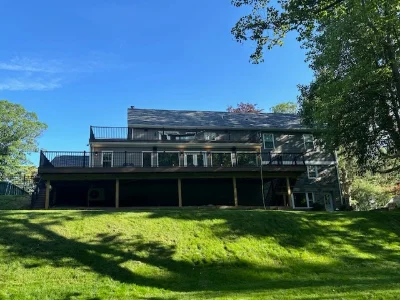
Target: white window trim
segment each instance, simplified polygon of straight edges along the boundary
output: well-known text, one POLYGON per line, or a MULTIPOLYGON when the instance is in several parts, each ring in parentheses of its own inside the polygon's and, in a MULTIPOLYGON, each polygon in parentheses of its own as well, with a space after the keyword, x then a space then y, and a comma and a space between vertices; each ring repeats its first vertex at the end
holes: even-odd
POLYGON ((210 162, 212 167, 217 167, 219 166, 214 166, 213 163, 212 154, 217 153, 223 153, 227 154, 230 153, 231 155, 231 164, 232 168, 234 166, 233 161, 233 152, 225 151, 212 151, 214 152, 210 152, 211 156, 210 158, 210 162))
POLYGON ((263 149, 268 150, 275 150, 275 137, 273 133, 262 133, 263 145, 263 149), (273 148, 265 148, 265 142, 264 135, 266 135, 267 134, 272 135, 273 148))
POLYGON ((179 165, 177 166, 181 166, 181 162, 180 155, 181 151, 156 151, 158 152, 154 154, 156 154, 157 163, 157 167, 159 167, 159 161, 158 154, 161 153, 178 153, 178 159, 179 165))
POLYGON ((318 166, 313 165, 311 166, 307 166, 307 173, 308 179, 315 179, 319 177, 319 173, 318 166), (315 177, 310 177, 310 168, 313 168, 314 170, 315 177))
POLYGON ((303 134, 303 144, 305 149, 308 150, 315 150, 315 143, 313 134, 303 134), (311 148, 307 148, 306 143, 306 136, 311 136, 312 138, 313 147, 310 149, 311 148))
POLYGON ((154 167, 154 155, 153 151, 142 151, 142 162, 141 166, 144 167, 144 153, 151 153, 151 167, 154 167))
POLYGON ((300 208, 302 209, 307 208, 311 208, 313 207, 309 204, 313 204, 315 201, 315 197, 314 192, 309 192, 305 191, 307 192, 293 192, 291 195, 292 204, 293 208, 300 208), (296 207, 295 204, 294 198, 294 194, 305 194, 306 196, 307 207, 296 207), (312 199, 309 199, 308 194, 312 194, 312 199))
POLYGON ((187 154, 192 155, 197 155, 194 158, 194 164, 197 168, 198 164, 197 157, 198 155, 202 155, 203 157, 203 161, 204 167, 207 167, 207 152, 203 151, 185 151, 184 154, 184 167, 187 167, 187 154))
POLYGON ((111 153, 111 167, 113 167, 114 151, 103 150, 102 152, 101 150, 102 155, 101 156, 101 166, 104 167, 103 162, 104 164, 104 153, 111 153))

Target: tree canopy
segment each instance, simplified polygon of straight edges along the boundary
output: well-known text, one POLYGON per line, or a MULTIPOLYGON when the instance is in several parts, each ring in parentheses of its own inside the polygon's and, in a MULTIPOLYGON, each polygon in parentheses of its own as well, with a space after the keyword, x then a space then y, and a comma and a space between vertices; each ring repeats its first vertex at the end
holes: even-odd
POLYGON ((292 114, 296 114, 298 110, 297 104, 293 102, 283 102, 271 107, 270 110, 273 113, 277 113, 292 114))
POLYGON ((258 105, 256 104, 240 102, 241 103, 238 103, 236 108, 232 107, 233 106, 228 106, 227 109, 228 112, 239 113, 260 113, 264 110, 257 107, 258 105))
POLYGON ((235 6, 251 5, 253 9, 251 13, 238 21, 232 32, 239 42, 251 40, 256 42, 256 48, 251 57, 251 62, 258 63, 263 61, 263 49, 281 45, 286 34, 291 31, 296 31, 300 42, 307 51, 307 59, 314 73, 314 80, 308 85, 300 87, 301 95, 299 99, 301 115, 305 124, 315 129, 323 139, 327 148, 334 149, 343 148, 343 154, 349 157, 356 157, 360 166, 373 171, 388 172, 400 170, 400 58, 400 0, 322 0, 318 1, 300 0, 281 0, 274 2, 267 0, 232 0, 235 6))
POLYGON ((37 143, 37 139, 47 127, 45 124, 40 122, 35 113, 26 111, 20 104, 14 104, 4 100, 0 100, 0 179, 6 179, 23 169, 23 165, 29 162, 27 158, 27 153, 38 151, 37 143))

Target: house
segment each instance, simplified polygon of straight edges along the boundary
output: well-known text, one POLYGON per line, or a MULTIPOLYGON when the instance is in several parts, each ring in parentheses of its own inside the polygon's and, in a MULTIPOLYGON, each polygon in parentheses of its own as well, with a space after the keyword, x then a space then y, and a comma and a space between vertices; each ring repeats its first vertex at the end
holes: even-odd
POLYGON ((95 206, 128 207, 171 206, 179 207, 211 205, 273 207, 300 209, 310 209, 314 202, 319 202, 331 211, 341 204, 335 155, 323 151, 316 146, 311 131, 300 124, 299 117, 291 114, 247 113, 231 113, 227 112, 142 109, 130 107, 127 116, 127 127, 90 127, 89 145, 91 150, 80 152, 52 151, 41 151, 39 171, 42 186, 38 197, 44 201, 35 207, 68 206, 95 206))

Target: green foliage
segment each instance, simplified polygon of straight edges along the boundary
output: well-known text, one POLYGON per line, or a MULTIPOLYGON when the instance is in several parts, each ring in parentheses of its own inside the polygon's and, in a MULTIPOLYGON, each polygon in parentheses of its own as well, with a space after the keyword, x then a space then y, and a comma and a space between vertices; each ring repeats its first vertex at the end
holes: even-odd
POLYGON ((276 113, 292 114, 296 114, 298 109, 297 104, 293 102, 284 102, 271 107, 270 110, 271 112, 276 113))
POLYGON ((12 177, 18 173, 25 172, 20 168, 28 162, 26 153, 38 151, 37 146, 37 139, 47 127, 46 125, 38 121, 36 114, 31 112, 27 112, 21 105, 11 103, 2 99, 0 102, 0 180, 12 177))
POLYGON ((383 182, 383 178, 379 175, 374 176, 368 173, 364 176, 355 178, 352 185, 352 201, 351 205, 355 205, 357 210, 368 210, 383 207, 387 204, 392 197, 393 196, 390 191, 386 186, 385 188, 385 182, 383 182))
POLYGON ((359 166, 373 171, 390 172, 400 170, 400 37, 400 6, 398 0, 347 0, 322 0, 318 1, 300 0, 282 0, 275 2, 267 0, 232 0, 235 6, 251 5, 253 9, 251 13, 238 21, 232 32, 240 43, 251 39, 258 44, 250 59, 256 64, 262 61, 264 47, 270 48, 281 44, 285 35, 291 31, 296 31, 303 47, 307 50, 307 59, 316 77, 310 85, 300 87, 300 112, 306 125, 313 127, 325 143, 327 150, 333 150, 342 147, 344 155, 357 158, 359 166))
POLYGON ((400 211, 348 212, 327 213, 323 212, 306 212, 223 210, 154 210, 148 211, 73 211, 69 210, 43 211, 0 211, 0 299, 229 299, 397 299, 400 292, 400 242, 398 237, 400 233, 400 211))
POLYGON ((238 113, 260 113, 264 110, 257 107, 258 105, 256 104, 240 102, 241 103, 238 103, 236 108, 229 106, 227 108, 227 112, 238 113))
POLYGON ((28 195, 0 195, 0 210, 12 210, 29 209, 30 205, 30 196, 28 195))

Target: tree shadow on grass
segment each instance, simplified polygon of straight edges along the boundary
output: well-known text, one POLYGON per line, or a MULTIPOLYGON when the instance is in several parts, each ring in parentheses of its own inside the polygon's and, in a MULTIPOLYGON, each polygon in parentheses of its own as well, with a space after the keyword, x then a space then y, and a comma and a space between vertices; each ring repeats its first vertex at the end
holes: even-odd
MULTIPOLYGON (((175 259, 176 247, 155 241, 144 240, 141 236, 126 237, 119 234, 98 234, 93 241, 85 242, 65 237, 53 231, 52 226, 61 224, 67 218, 61 213, 47 214, 51 222, 34 222, 40 214, 34 213, 13 213, 1 212, 0 217, 0 243, 11 258, 18 259, 28 258, 38 260, 34 265, 26 265, 26 268, 37 268, 41 263, 58 267, 82 267, 102 276, 106 276, 118 282, 179 292, 224 292, 247 291, 287 289, 311 287, 346 286, 355 290, 369 290, 376 286, 380 289, 390 289, 392 285, 400 281, 400 272, 395 268, 381 267, 377 264, 369 264, 374 260, 355 257, 343 247, 343 253, 337 254, 336 261, 324 264, 307 262, 297 259, 287 262, 284 268, 280 266, 259 266, 235 257, 229 262, 221 262, 217 261, 196 263, 175 259), (125 264, 144 264, 166 273, 162 276, 156 273, 144 275, 131 266, 125 264), (368 263, 368 268, 346 269, 336 267, 347 260, 357 261, 361 264, 368 263), (296 277, 283 276, 288 272, 300 272, 296 277), (301 274, 315 274, 314 279, 302 278, 301 274), (319 276, 329 272, 329 276, 319 276)), ((328 251, 327 246, 318 244, 318 237, 325 234, 328 241, 336 243, 338 238, 362 252, 376 254, 382 259, 392 262, 396 267, 400 265, 399 253, 394 253, 382 245, 374 244, 360 234, 372 229, 379 232, 388 243, 398 243, 398 232, 392 232, 384 225, 373 222, 374 227, 366 227, 363 217, 348 222, 344 231, 329 228, 329 224, 343 216, 337 215, 334 219, 328 214, 310 214, 246 212, 206 212, 152 211, 148 218, 167 218, 195 220, 199 222, 212 219, 223 219, 225 223, 212 225, 215 235, 222 239, 233 240, 238 237, 251 236, 258 238, 272 237, 282 246, 294 249, 301 248, 311 251, 328 251), (354 234, 347 233, 346 230, 354 230, 354 234)), ((113 213, 85 211, 66 216, 71 220, 113 213)))

